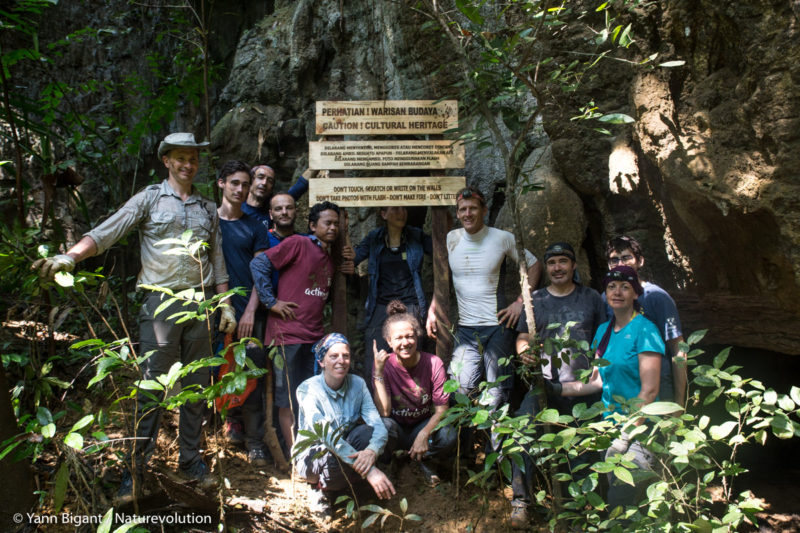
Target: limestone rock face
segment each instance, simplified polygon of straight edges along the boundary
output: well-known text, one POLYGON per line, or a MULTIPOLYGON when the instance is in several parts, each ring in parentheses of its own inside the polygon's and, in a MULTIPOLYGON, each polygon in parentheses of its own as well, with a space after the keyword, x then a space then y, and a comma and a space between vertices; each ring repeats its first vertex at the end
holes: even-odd
MULTIPOLYGON (((637 68, 612 62, 599 65, 596 78, 574 95, 573 105, 590 97, 601 103, 603 112, 625 112, 637 119, 633 125, 614 127, 612 140, 601 142, 584 126, 569 122, 566 105, 549 107, 544 125, 553 142, 554 159, 565 180, 580 193, 589 209, 589 235, 598 266, 603 264, 603 241, 616 233, 634 234, 644 244, 649 277, 672 293, 682 313, 685 331, 710 327, 710 340, 800 354, 800 261, 799 203, 800 109, 797 86, 800 80, 798 19, 789 2, 700 2, 650 5, 637 10, 633 18, 638 60, 659 52, 655 63, 681 59, 687 64, 676 68, 637 68)), ((586 50, 586 40, 576 33, 571 43, 586 50)))
MULTIPOLYGON (((528 183, 542 188, 525 192, 519 191, 517 205, 520 211, 520 217, 524 246, 541 260, 547 246, 552 243, 562 241, 569 242, 576 249, 580 275, 583 282, 587 284, 591 277, 590 267, 586 251, 582 248, 587 228, 587 222, 582 201, 579 195, 565 183, 554 163, 550 145, 535 150, 527 159, 522 170, 523 174, 528 176, 528 183)), ((497 227, 511 231, 513 226, 512 216, 506 204, 501 209, 495 223, 497 227)))

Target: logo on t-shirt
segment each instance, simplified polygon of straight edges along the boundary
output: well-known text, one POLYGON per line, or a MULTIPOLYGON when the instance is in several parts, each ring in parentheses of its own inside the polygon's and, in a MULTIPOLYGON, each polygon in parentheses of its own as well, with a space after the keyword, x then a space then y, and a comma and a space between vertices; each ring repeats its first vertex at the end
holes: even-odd
POLYGON ((305 294, 309 296, 313 296, 320 297, 327 300, 328 294, 329 293, 323 290, 318 287, 312 288, 305 288, 305 294))

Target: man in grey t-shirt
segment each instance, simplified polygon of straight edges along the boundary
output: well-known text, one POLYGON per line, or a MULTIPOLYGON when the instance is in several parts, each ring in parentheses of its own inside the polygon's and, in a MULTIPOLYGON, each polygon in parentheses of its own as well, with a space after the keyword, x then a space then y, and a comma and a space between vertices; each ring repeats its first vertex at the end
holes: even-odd
MULTIPOLYGON (((606 321, 604 305, 600 296, 596 291, 575 282, 576 260, 572 246, 564 242, 550 244, 544 255, 545 267, 550 284, 544 288, 533 292, 532 297, 535 312, 537 343, 547 338, 563 337, 569 323, 574 322, 569 328, 569 339, 590 343, 598 326, 606 321), (559 328, 547 329, 548 324, 560 324, 559 328)), ((562 383, 576 380, 580 370, 589 369, 590 361, 586 355, 572 353, 568 347, 561 353, 540 353, 544 363, 543 374, 547 384, 547 406, 556 408, 562 413, 570 413, 573 405, 586 399, 561 397, 559 389, 562 383), (557 357, 561 363, 552 361, 557 357)), ((530 524, 527 509, 530 502, 529 494, 533 465, 526 455, 524 472, 515 464, 513 468, 512 483, 513 493, 511 523, 512 527, 527 529, 530 524)), ((536 364, 536 358, 528 350, 531 340, 524 311, 517 325, 516 349, 523 364, 536 364)), ((536 394, 528 390, 517 414, 534 414, 538 409, 536 394)))

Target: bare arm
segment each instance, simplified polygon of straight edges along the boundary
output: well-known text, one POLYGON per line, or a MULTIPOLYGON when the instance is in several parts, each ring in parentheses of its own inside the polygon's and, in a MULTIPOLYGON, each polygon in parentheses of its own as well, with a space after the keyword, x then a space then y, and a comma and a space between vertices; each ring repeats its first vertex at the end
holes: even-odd
POLYGON ((66 252, 66 255, 68 255, 74 259, 76 263, 94 255, 97 250, 97 246, 94 240, 90 236, 85 236, 66 252))
POLYGON ((674 392, 674 401, 684 408, 687 400, 687 392, 688 374, 686 360, 687 354, 680 349, 680 343, 684 341, 683 336, 667 341, 670 351, 673 355, 671 364, 672 368, 674 392))
POLYGON ((601 391, 603 385, 602 378, 597 367, 595 367, 587 384, 580 381, 575 381, 562 383, 561 395, 569 397, 585 396, 591 394, 601 391))
POLYGON ((424 457, 425 453, 429 450, 428 439, 448 409, 448 405, 434 405, 434 412, 427 423, 420 431, 417 435, 413 444, 409 452, 410 457, 414 460, 421 461, 424 457))
POLYGON ((645 405, 653 402, 656 398, 658 394, 660 382, 661 354, 654 352, 643 352, 638 354, 639 364, 639 372, 641 384, 641 388, 637 398, 642 401, 641 405, 645 405))
POLYGON ((373 344, 373 354, 374 358, 373 375, 368 378, 373 380, 373 397, 375 405, 381 417, 389 417, 391 413, 391 397, 384 381, 384 369, 388 354, 385 350, 377 351, 377 343, 374 339, 373 344))
POLYGON ((435 338, 437 333, 436 316, 436 302, 435 297, 433 297, 427 314, 426 325, 425 325, 427 333, 430 338, 435 338))
POLYGON ((542 265, 540 261, 536 261, 532 266, 527 269, 527 273, 529 284, 531 290, 535 290, 538 286, 543 270, 542 265))

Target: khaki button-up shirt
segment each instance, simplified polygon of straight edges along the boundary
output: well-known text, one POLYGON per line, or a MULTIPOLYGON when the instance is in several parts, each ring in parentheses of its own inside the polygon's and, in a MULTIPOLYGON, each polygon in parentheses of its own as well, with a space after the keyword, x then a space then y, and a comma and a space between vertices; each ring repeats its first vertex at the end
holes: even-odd
POLYGON ((139 230, 140 235, 142 267, 138 275, 137 286, 144 284, 156 285, 173 290, 202 287, 213 290, 215 285, 228 282, 222 247, 222 238, 215 203, 204 199, 193 189, 190 197, 184 203, 165 179, 160 185, 151 185, 129 199, 124 206, 97 227, 85 234, 94 240, 98 254, 105 251, 135 227, 139 230), (188 255, 173 255, 163 253, 178 246, 173 244, 155 246, 158 241, 168 238, 179 238, 187 229, 192 231, 191 243, 198 240, 208 243, 210 247, 200 247, 199 254, 200 263, 188 255))

